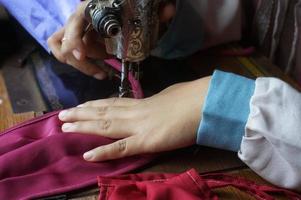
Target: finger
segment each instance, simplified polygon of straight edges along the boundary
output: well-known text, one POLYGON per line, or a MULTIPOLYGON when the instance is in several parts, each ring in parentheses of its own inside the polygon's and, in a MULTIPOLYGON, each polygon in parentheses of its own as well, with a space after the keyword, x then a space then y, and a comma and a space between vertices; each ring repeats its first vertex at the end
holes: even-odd
POLYGON ((48 38, 47 42, 49 47, 50 48, 52 53, 60 62, 65 63, 66 61, 65 57, 61 52, 61 41, 64 35, 65 28, 61 28, 59 31, 55 32, 52 36, 48 38))
POLYGON ((112 106, 116 106, 120 107, 122 106, 124 107, 137 105, 138 103, 142 101, 143 100, 128 98, 121 98, 115 97, 113 98, 105 99, 90 101, 83 104, 76 106, 79 107, 99 107, 112 106))
POLYGON ((62 46, 61 50, 63 55, 71 54, 71 53, 75 56, 77 60, 83 60, 85 57, 86 53, 86 49, 82 39, 86 23, 84 16, 84 11, 86 4, 87 6, 88 1, 84 2, 82 2, 78 7, 75 13, 69 17, 67 24, 65 26, 65 31, 64 36, 65 40, 62 44, 62 46))
POLYGON ((128 137, 132 135, 133 135, 131 125, 128 120, 120 119, 116 119, 112 120, 104 120, 86 121, 82 121, 71 123, 67 123, 63 124, 62 129, 63 132, 67 133, 71 132, 74 133, 74 132, 78 133, 91 134, 98 135, 114 139, 118 139, 128 137))
POLYGON ((82 121, 95 120, 108 118, 112 119, 119 118, 125 118, 132 113, 129 109, 124 107, 101 106, 99 107, 92 107, 78 108, 74 108, 67 110, 61 111, 59 114, 59 119, 62 121, 69 122, 82 121))
POLYGON ((66 63, 74 67, 83 73, 87 75, 92 76, 97 79, 100 80, 102 80, 106 78, 106 72, 103 71, 100 67, 95 64, 92 63, 87 60, 81 60, 83 61, 78 60, 72 55, 68 55, 66 61, 66 63))
POLYGON ((126 138, 113 143, 108 145, 102 146, 85 153, 83 156, 85 160, 92 162, 96 162, 100 161, 111 160, 120 158, 134 155, 144 153, 144 149, 140 147, 143 147, 141 140, 136 136, 132 136, 127 138, 126 138))

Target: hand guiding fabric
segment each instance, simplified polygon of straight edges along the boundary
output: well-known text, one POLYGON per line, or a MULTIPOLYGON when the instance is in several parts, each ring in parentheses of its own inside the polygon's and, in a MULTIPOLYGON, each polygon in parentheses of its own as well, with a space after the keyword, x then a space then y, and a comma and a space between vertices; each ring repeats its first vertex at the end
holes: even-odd
POLYGON ((62 131, 66 133, 73 132, 87 134, 94 134, 118 140, 108 145, 101 146, 85 153, 83 156, 85 160, 93 162, 116 159, 139 154, 152 153, 167 151, 189 146, 196 143, 196 133, 200 119, 203 102, 207 92, 210 76, 196 81, 179 84, 174 85, 151 97, 145 99, 115 98, 92 101, 88 102, 77 107, 60 112, 59 117, 61 121, 65 122, 62 127, 62 131), (172 99, 176 101, 169 101, 172 99))

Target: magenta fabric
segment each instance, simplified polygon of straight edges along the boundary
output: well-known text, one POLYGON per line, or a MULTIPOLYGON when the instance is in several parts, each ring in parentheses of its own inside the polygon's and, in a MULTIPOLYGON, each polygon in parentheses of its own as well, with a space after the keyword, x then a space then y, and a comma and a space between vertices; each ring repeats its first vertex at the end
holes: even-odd
MULTIPOLYGON (((130 85, 131 83, 131 87, 133 94, 134 98, 138 99, 142 99, 144 97, 144 93, 143 91, 140 83, 138 79, 137 81, 134 76, 130 71, 129 74, 128 78, 130 85)), ((116 59, 107 59, 103 61, 113 68, 120 72, 122 71, 122 64, 116 59)))
POLYGON ((153 156, 149 155, 141 156, 135 156, 112 161, 101 162, 97 163, 86 162, 82 157, 83 153, 98 146, 108 144, 114 141, 99 136, 78 134, 74 133, 61 133, 61 123, 58 118, 58 112, 54 112, 24 123, 10 129, 0 135, 0 200, 10 200, 29 199, 42 197, 59 194, 82 188, 90 185, 97 184, 97 175, 108 176, 119 175, 128 172, 148 163, 152 160, 153 156))
POLYGON ((219 200, 218 196, 214 193, 214 189, 231 186, 247 193, 251 196, 258 200, 275 200, 271 194, 281 194, 292 200, 301 199, 301 195, 285 189, 264 185, 259 185, 253 182, 240 177, 233 176, 225 174, 211 174, 199 175, 197 171, 192 169, 180 174, 153 173, 124 175, 116 177, 98 177, 98 183, 100 190, 100 192, 98 200, 121 200, 125 199, 146 200, 157 200, 161 199, 168 200, 176 199, 191 200, 219 200))

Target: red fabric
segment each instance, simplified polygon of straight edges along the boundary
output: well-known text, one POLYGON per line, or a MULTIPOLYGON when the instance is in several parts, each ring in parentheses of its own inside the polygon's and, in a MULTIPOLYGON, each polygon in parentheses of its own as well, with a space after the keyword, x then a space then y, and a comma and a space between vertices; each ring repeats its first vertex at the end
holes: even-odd
POLYGON ((115 200, 128 199, 143 200, 147 199, 152 200, 165 199, 163 200, 174 199, 187 199, 191 200, 206 199, 217 199, 217 197, 213 195, 206 183, 202 179, 195 170, 191 170, 181 174, 137 174, 127 175, 119 177, 114 178, 98 177, 98 183, 100 190, 99 200, 115 200))
POLYGON ((8 130, 0 135, 0 200, 10 200, 29 199, 42 197, 59 194, 92 185, 97 183, 97 175, 110 176, 119 175, 137 168, 151 161, 154 156, 136 156, 117 160, 98 163, 93 163, 85 161, 82 157, 83 153, 98 146, 108 144, 114 141, 112 140, 97 136, 71 133, 61 133, 61 127, 62 123, 58 120, 57 111, 19 125, 8 130))
POLYGON ((166 200, 173 199, 196 200, 217 200, 218 198, 212 191, 212 189, 228 186, 232 186, 246 192, 255 197, 255 199, 264 200, 270 200, 275 199, 267 193, 280 193, 285 195, 291 199, 301 199, 301 195, 287 190, 269 186, 259 185, 245 179, 222 174, 200 175, 193 169, 180 174, 134 174, 110 178, 106 177, 98 177, 98 184, 100 189, 99 200, 121 200, 125 199, 146 200, 166 200))

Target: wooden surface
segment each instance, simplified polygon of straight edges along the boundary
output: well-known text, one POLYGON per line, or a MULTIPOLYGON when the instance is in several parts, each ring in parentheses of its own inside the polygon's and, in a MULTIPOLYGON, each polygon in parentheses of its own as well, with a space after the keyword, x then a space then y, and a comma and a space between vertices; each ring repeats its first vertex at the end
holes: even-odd
POLYGON ((0 132, 16 124, 32 118, 35 116, 33 112, 26 113, 22 114, 13 114, 11 107, 11 105, 9 99, 4 82, 1 72, 0 70, 0 132))
MULTIPOLYGON (((193 168, 197 169, 200 173, 213 172, 225 172, 250 179, 260 184, 269 184, 253 172, 238 159, 236 153, 214 149, 196 146, 164 154, 154 162, 135 172, 181 172, 193 168)), ((284 75, 276 68, 271 65, 266 59, 259 57, 255 58, 235 57, 219 57, 207 55, 205 56, 198 54, 191 58, 190 65, 201 74, 210 74, 215 67, 251 77, 273 75, 283 79, 298 87, 290 78, 284 75), (264 69, 256 69, 259 65, 264 67, 264 69)), ((31 119, 36 115, 33 112, 21 114, 13 114, 3 79, 0 70, 0 131, 1 131, 25 120, 31 119)), ((221 199, 252 199, 251 197, 235 189, 230 187, 222 189, 216 190, 221 199)), ((76 194, 73 199, 90 200, 97 199, 97 190, 93 195, 85 197, 76 197, 76 194)))

